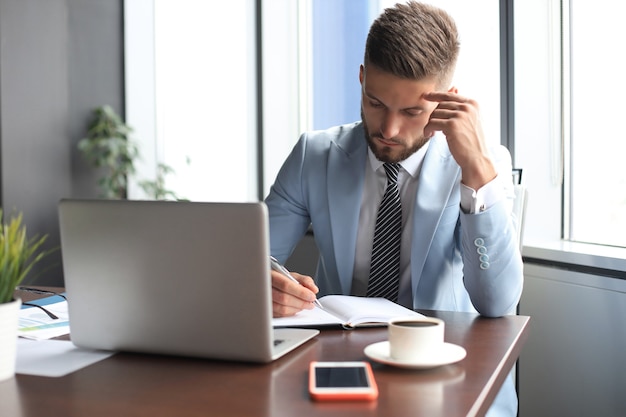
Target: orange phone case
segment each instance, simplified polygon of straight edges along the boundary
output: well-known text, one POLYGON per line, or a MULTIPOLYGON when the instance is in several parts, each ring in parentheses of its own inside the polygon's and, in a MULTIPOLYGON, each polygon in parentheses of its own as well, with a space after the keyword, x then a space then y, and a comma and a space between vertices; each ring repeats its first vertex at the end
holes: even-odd
POLYGON ((368 362, 358 362, 363 365, 370 384, 369 388, 364 389, 360 392, 342 392, 340 387, 335 392, 331 389, 326 392, 319 392, 315 386, 315 365, 324 362, 312 361, 309 368, 309 391, 311 398, 317 401, 369 401, 377 399, 378 395, 378 389, 371 366, 368 362))

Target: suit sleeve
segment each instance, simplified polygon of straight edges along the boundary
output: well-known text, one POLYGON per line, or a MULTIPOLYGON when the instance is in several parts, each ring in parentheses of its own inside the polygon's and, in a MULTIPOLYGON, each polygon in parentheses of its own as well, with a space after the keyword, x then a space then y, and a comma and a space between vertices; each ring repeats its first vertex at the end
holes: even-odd
POLYGON ((503 147, 499 147, 493 157, 498 170, 498 182, 505 197, 494 204, 477 213, 467 214, 462 212, 461 217, 464 283, 473 305, 480 314, 491 317, 496 317, 514 313, 520 298, 523 284, 523 266, 512 214, 513 201, 515 197, 513 190, 510 153, 503 147))
POLYGON ((268 207, 269 217, 271 254, 281 262, 286 261, 297 244, 304 235, 311 221, 305 201, 304 192, 301 179, 306 145, 305 135, 303 135, 285 161, 278 174, 265 201, 268 207))

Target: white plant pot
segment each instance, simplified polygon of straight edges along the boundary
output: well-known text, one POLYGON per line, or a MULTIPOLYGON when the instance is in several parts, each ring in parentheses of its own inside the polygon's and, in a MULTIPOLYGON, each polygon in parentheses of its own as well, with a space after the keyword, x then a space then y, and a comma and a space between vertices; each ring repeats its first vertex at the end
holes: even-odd
POLYGON ((6 380, 12 378, 15 374, 17 339, 18 320, 21 303, 21 299, 17 299, 8 303, 4 303, 0 304, 0 381, 6 380))

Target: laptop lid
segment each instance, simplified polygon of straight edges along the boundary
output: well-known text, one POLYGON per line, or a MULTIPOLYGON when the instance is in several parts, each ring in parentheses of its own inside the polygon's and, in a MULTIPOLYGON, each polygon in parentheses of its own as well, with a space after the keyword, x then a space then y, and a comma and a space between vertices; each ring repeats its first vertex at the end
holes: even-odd
POLYGON ((312 338, 318 332, 304 329, 289 329, 276 344, 271 321, 271 291, 269 258, 268 215, 264 203, 221 203, 115 200, 65 200, 59 202, 59 214, 62 257, 70 320, 71 339, 78 346, 89 348, 175 355, 254 362, 268 362, 312 338))

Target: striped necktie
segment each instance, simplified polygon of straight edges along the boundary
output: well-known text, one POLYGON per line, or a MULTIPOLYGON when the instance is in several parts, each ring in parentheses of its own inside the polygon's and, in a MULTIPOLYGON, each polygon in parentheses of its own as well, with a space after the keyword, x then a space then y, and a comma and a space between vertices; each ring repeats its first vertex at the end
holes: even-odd
POLYGON ((384 167, 387 177, 387 186, 377 214, 373 243, 370 271, 370 275, 367 292, 367 297, 384 297, 397 303, 399 284, 400 250, 402 226, 402 220, 401 205, 397 181, 400 164, 384 163, 384 167))

